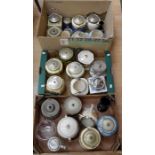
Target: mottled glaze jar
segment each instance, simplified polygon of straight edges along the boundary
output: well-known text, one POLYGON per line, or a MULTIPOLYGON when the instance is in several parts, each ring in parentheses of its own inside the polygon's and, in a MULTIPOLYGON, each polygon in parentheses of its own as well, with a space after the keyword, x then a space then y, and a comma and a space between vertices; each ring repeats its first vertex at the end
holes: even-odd
POLYGON ((85 27, 86 25, 86 20, 84 16, 80 15, 77 15, 73 17, 72 20, 72 25, 74 29, 80 29, 85 27))
POLYGON ((105 116, 102 116, 98 119, 97 124, 97 128, 101 134, 103 136, 108 137, 113 135, 117 132, 118 128, 118 123, 116 119, 117 118, 112 117, 114 116, 107 115, 103 115, 105 116))
POLYGON ((54 27, 52 26, 58 27, 62 27, 62 16, 58 14, 53 12, 54 13, 51 13, 48 17, 48 27, 54 27))
POLYGON ((53 118, 57 116, 59 114, 60 110, 60 106, 58 101, 54 99, 50 98, 47 99, 42 103, 41 110, 43 116, 49 118, 53 118))
POLYGON ((69 63, 66 68, 66 72, 69 77, 73 78, 77 78, 81 77, 84 73, 85 71, 83 66, 78 62, 74 61, 74 62, 69 63))
POLYGON ((62 72, 63 68, 63 64, 62 64, 61 60, 60 60, 56 58, 52 58, 50 59, 46 62, 45 67, 46 70, 49 75, 60 74, 58 73, 62 72))
POLYGON ((57 131, 58 133, 62 138, 70 140, 76 137, 79 131, 79 126, 77 120, 72 117, 65 116, 65 117, 60 120, 59 121, 57 127, 57 131))
POLYGON ((47 30, 47 36, 54 38, 59 36, 61 34, 62 30, 58 27, 49 27, 47 30))
POLYGON ((62 94, 65 88, 64 79, 61 78, 61 77, 54 75, 55 76, 50 76, 47 81, 46 86, 46 90, 51 93, 58 94, 62 94))
POLYGON ((93 128, 87 127, 89 128, 86 128, 82 131, 80 135, 79 142, 82 148, 88 150, 92 150, 98 147, 101 141, 101 137, 98 131, 94 128, 93 128))
POLYGON ((78 97, 72 96, 69 97, 65 99, 63 107, 64 107, 64 112, 65 110, 66 114, 70 115, 74 115, 79 113, 81 111, 82 105, 81 101, 78 97))
POLYGON ((66 146, 62 145, 62 143, 60 139, 61 138, 56 137, 52 137, 48 140, 47 145, 49 150, 53 152, 56 152, 60 150, 61 149, 65 150, 66 148, 66 146))

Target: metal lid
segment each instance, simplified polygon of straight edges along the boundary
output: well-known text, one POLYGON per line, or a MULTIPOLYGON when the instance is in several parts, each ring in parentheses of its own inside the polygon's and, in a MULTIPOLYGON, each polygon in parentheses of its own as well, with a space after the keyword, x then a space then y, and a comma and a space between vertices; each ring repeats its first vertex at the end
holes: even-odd
POLYGON ((71 59, 73 56, 73 50, 70 48, 61 48, 59 51, 59 55, 61 59, 66 61, 71 59))
POLYGON ((99 22, 100 22, 100 17, 96 14, 91 14, 87 17, 88 21, 89 22, 95 24, 99 22))
POLYGON ((50 76, 47 81, 47 84, 48 90, 56 90, 61 88, 64 84, 64 80, 60 77, 55 75, 56 76, 50 76))
POLYGON ((82 108, 82 104, 80 99, 77 97, 72 96, 68 97, 66 100, 65 98, 64 105, 64 110, 67 114, 74 115, 80 112, 81 108, 82 108))
POLYGON ((85 148, 83 149, 87 149, 89 150, 94 149, 99 145, 101 141, 101 137, 98 131, 94 128, 93 128, 87 127, 89 128, 86 128, 81 132, 80 136, 80 140, 79 140, 81 147, 85 148))
POLYGON ((58 27, 50 27, 47 31, 47 35, 51 37, 55 37, 59 36, 62 30, 58 27))
POLYGON ((60 15, 56 13, 53 13, 48 16, 50 17, 48 17, 50 22, 55 23, 59 22, 61 18, 61 16, 60 15))
POLYGON ((78 55, 78 61, 86 65, 87 65, 91 64, 94 60, 94 55, 91 51, 87 50, 82 50, 78 55))
POLYGON ((100 76, 104 74, 106 70, 106 65, 104 61, 100 60, 95 60, 97 61, 94 61, 90 68, 90 75, 93 76, 100 76))
POLYGON ((108 136, 106 137, 111 136, 115 133, 116 133, 116 132, 118 128, 118 122, 117 121, 114 117, 107 115, 100 117, 97 123, 97 127, 100 132, 103 136, 108 136))
POLYGON ((49 99, 45 100, 42 104, 41 109, 43 116, 48 117, 49 118, 54 117, 58 114, 60 110, 60 106, 57 100, 53 99, 49 99))
POLYGON ((81 25, 85 23, 85 19, 84 16, 80 15, 78 15, 72 18, 73 23, 77 25, 81 25))
POLYGON ((58 134, 62 137, 70 140, 76 136, 79 130, 78 122, 73 118, 71 117, 67 117, 67 116, 65 117, 60 120, 59 121, 57 126, 57 130, 58 134))
POLYGON ((74 61, 74 62, 69 63, 66 68, 66 73, 67 71, 68 76, 75 78, 81 77, 84 73, 84 67, 78 62, 74 61))
POLYGON ((60 60, 56 58, 52 58, 50 59, 46 62, 45 67, 46 71, 50 74, 56 74, 62 71, 63 67, 63 65, 61 61, 62 60, 60 60))

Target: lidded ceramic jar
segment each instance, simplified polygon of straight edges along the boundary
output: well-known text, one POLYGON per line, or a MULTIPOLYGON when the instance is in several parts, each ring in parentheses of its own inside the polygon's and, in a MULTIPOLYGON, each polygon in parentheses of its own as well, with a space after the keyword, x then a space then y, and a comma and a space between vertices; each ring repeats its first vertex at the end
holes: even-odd
POLYGON ((104 61, 100 60, 95 60, 97 61, 94 61, 90 68, 90 75, 93 77, 104 75, 106 70, 106 65, 104 61))
POLYGON ((65 48, 61 48, 59 51, 59 56, 61 60, 66 61, 71 60, 73 58, 73 54, 74 54, 72 49, 70 48, 63 47, 65 48))
POLYGON ((67 114, 72 115, 78 114, 81 110, 82 106, 81 100, 77 97, 73 96, 69 96, 71 97, 66 98, 64 102, 64 107, 63 105, 64 109, 64 110, 67 114))
POLYGON ((99 24, 101 20, 99 16, 97 14, 93 13, 91 14, 87 17, 87 25, 89 30, 93 30, 98 28, 99 26, 99 24))
POLYGON ((90 38, 103 39, 104 37, 104 33, 100 30, 94 29, 96 30, 92 30, 89 34, 90 38))
POLYGON ((65 117, 60 120, 59 121, 57 127, 57 131, 58 133, 62 138, 70 140, 76 137, 79 131, 79 126, 77 120, 72 117, 65 116, 65 117))
POLYGON ((49 27, 47 31, 47 36, 54 38, 54 37, 58 37, 61 33, 62 31, 59 27, 53 26, 54 27, 49 27))
POLYGON ((105 116, 101 116, 98 120, 97 123, 97 127, 102 136, 108 137, 113 135, 117 132, 118 128, 118 123, 116 119, 117 118, 112 117, 114 116, 107 115, 103 115, 105 116))
POLYGON ((47 99, 42 103, 41 110, 43 116, 49 118, 53 118, 57 116, 59 114, 60 110, 60 106, 58 101, 54 99, 50 98, 47 99))
POLYGON ((52 26, 58 27, 62 27, 62 16, 58 14, 53 12, 54 13, 51 13, 48 17, 48 27, 54 27, 52 26))
POLYGON ((63 69, 63 65, 61 61, 62 60, 60 60, 56 58, 52 58, 48 60, 45 65, 45 68, 48 74, 52 75, 55 74, 59 74, 63 69))
POLYGON ((65 80, 60 77, 55 75, 54 76, 50 76, 47 81, 46 86, 46 90, 51 93, 59 94, 63 94, 61 93, 63 92, 65 87, 64 81, 65 80))
POLYGON ((94 128, 87 127, 89 128, 86 128, 81 132, 79 142, 81 146, 83 149, 92 150, 98 147, 101 141, 101 137, 98 131, 94 128))
POLYGON ((55 152, 59 151, 61 149, 66 149, 66 146, 62 145, 62 143, 60 139, 61 138, 56 137, 52 137, 48 140, 47 145, 50 151, 55 152))
POLYGON ((86 65, 90 65, 94 60, 94 55, 91 51, 87 50, 82 50, 78 55, 78 61, 83 64, 86 65))
POLYGON ((77 15, 73 17, 72 20, 72 26, 76 29, 80 29, 85 27, 86 25, 86 20, 84 16, 80 15, 77 15))
POLYGON ((73 78, 77 78, 81 77, 84 73, 84 67, 78 62, 74 61, 74 62, 69 63, 66 68, 66 72, 69 77, 73 78))

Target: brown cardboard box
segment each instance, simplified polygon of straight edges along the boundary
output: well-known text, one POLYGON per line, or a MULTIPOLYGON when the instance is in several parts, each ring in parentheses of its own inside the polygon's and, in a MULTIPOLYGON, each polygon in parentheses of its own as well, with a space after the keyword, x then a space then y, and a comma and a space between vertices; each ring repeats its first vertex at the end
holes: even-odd
POLYGON ((103 50, 110 49, 114 35, 113 28, 113 22, 112 5, 112 1, 110 0, 96 0, 98 1, 90 0, 82 0, 84 1, 78 0, 45 0, 43 4, 42 11, 39 23, 37 36, 39 40, 41 46, 44 50, 48 49, 52 49, 53 44, 58 48, 60 45, 74 47, 74 46, 81 47, 92 48, 94 45, 99 47, 99 48, 103 50), (82 38, 78 39, 74 39, 72 38, 66 39, 59 37, 54 38, 48 37, 46 35, 47 25, 48 15, 52 12, 50 11, 55 11, 60 14, 64 16, 72 17, 78 14, 86 15, 87 14, 91 12, 95 12, 99 14, 103 14, 105 16, 104 19, 104 27, 105 31, 106 39, 86 39, 82 38))

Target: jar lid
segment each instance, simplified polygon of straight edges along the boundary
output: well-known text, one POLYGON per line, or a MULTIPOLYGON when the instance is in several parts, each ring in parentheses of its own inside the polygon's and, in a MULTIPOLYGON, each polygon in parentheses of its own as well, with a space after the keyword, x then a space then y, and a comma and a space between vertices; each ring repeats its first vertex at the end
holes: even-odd
POLYGON ((90 75, 93 76, 99 76, 103 75, 106 70, 106 65, 104 61, 100 60, 95 60, 97 61, 94 61, 90 68, 90 75))
POLYGON ((59 55, 62 60, 70 60, 73 56, 73 50, 70 48, 61 48, 59 51, 59 55))
POLYGON ((57 126, 57 130, 58 134, 62 137, 70 140, 76 136, 79 130, 78 122, 73 118, 71 117, 65 116, 67 117, 65 117, 60 120, 59 121, 57 126))
POLYGON ((97 127, 100 132, 103 136, 108 136, 106 137, 111 136, 115 133, 116 133, 116 132, 118 128, 118 122, 117 121, 114 117, 107 115, 100 117, 97 123, 97 127))
POLYGON ((43 115, 44 116, 49 118, 54 117, 58 114, 60 110, 60 106, 57 100, 53 99, 49 99, 45 100, 42 104, 41 109, 41 111, 43 115))
POLYGON ((82 104, 80 99, 77 97, 72 96, 68 97, 66 100, 65 98, 64 105, 64 110, 67 114, 74 115, 80 112, 81 108, 82 108, 82 104))
POLYGON ((82 50, 78 55, 78 61, 86 65, 87 65, 91 64, 94 60, 94 55, 91 51, 87 50, 82 50))
POLYGON ((58 27, 55 27, 54 26, 50 27, 47 31, 47 35, 51 37, 55 37, 59 36, 62 30, 58 27))
POLYGON ((100 22, 100 17, 96 14, 90 14, 87 18, 88 22, 95 24, 99 22, 100 22))
POLYGON ((50 22, 52 23, 56 23, 60 21, 61 17, 60 15, 56 13, 53 13, 48 16, 50 17, 48 17, 50 22))
POLYGON ((69 63, 66 68, 66 73, 67 71, 68 76, 75 78, 81 77, 84 73, 84 67, 78 62, 74 61, 74 62, 69 63))
POLYGON ((98 131, 94 128, 87 127, 89 128, 86 128, 81 132, 80 137, 80 143, 81 147, 83 147, 85 149, 90 149, 88 150, 95 149, 99 145, 101 141, 101 137, 98 131))
POLYGON ((99 39, 104 38, 104 33, 100 30, 94 29, 96 30, 92 30, 90 33, 90 37, 93 38, 98 38, 99 39))
POLYGON ((72 18, 73 23, 77 25, 81 25, 85 23, 85 19, 84 16, 80 15, 78 15, 72 18))
POLYGON ((54 75, 55 76, 50 76, 47 81, 47 84, 48 90, 54 90, 59 89, 64 85, 64 81, 61 77, 54 75))

